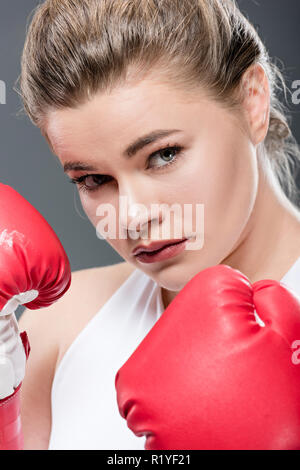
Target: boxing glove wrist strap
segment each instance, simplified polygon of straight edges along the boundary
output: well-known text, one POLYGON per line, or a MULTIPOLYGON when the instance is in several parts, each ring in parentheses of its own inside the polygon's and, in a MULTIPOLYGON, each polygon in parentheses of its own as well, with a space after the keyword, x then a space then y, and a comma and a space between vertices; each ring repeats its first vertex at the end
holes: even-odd
POLYGON ((30 291, 23 292, 16 295, 15 295, 9 299, 0 312, 0 317, 3 316, 9 315, 15 313, 16 309, 21 305, 31 302, 37 298, 39 293, 37 290, 28 290, 30 291))
POLYGON ((23 448, 23 438, 21 426, 20 407, 20 399, 19 395, 21 384, 16 388, 13 394, 6 398, 0 401, 0 450, 17 450, 23 448))
MULTIPOLYGON (((23 436, 21 423, 20 406, 20 391, 22 383, 20 383, 13 394, 0 401, 0 450, 23 450, 23 436)), ((30 345, 26 332, 20 333, 27 360, 30 352, 30 345)))

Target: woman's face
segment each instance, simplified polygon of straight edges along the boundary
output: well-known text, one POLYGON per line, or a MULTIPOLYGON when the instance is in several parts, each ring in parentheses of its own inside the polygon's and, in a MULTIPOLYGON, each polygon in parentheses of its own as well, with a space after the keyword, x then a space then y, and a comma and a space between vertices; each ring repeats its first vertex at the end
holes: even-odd
POLYGON ((99 222, 108 221, 108 212, 100 212, 106 203, 115 210, 116 236, 106 237, 107 241, 123 258, 143 271, 164 288, 173 291, 179 291, 199 271, 222 262, 240 242, 255 202, 258 178, 256 149, 244 129, 242 116, 235 115, 199 93, 193 96, 174 89, 165 83, 146 79, 133 85, 116 89, 110 94, 98 94, 76 109, 63 109, 49 112, 45 130, 54 151, 71 179, 79 179, 79 192, 83 208, 93 225, 99 229, 99 222), (152 240, 171 240, 187 238, 195 242, 193 249, 185 249, 175 256, 146 264, 131 254, 133 250, 139 244, 149 245, 152 240), (153 141, 147 140, 129 156, 124 152, 132 142, 158 130, 177 131, 153 141), (188 230, 178 235, 174 228, 189 226, 188 230), (151 212, 154 203, 166 209, 151 212), (184 207, 191 207, 191 217, 184 215, 184 207), (175 203, 179 209, 173 217, 171 208, 175 203), (131 227, 136 227, 139 231, 133 232, 131 227), (123 210, 119 209, 123 199, 123 210), (146 211, 138 211, 145 206, 146 211))

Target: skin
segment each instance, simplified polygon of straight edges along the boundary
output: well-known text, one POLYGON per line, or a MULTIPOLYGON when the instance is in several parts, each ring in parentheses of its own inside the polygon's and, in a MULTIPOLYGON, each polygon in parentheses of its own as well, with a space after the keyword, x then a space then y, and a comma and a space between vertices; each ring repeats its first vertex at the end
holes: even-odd
MULTIPOLYGON (((150 215, 136 213, 136 203, 144 204, 148 209, 152 203, 164 204, 204 204, 205 221, 203 246, 197 250, 186 250, 170 259, 150 264, 142 264, 130 253, 139 244, 162 239, 151 225, 147 239, 121 238, 118 231, 116 239, 107 239, 108 243, 127 261, 143 271, 162 287, 163 302, 166 307, 190 279, 201 270, 217 264, 226 264, 243 272, 252 282, 266 278, 281 279, 300 255, 300 213, 284 195, 275 181, 269 168, 263 165, 258 150, 268 131, 270 98, 268 80, 262 67, 254 64, 244 75, 242 110, 236 112, 226 109, 207 96, 203 90, 195 92, 178 91, 152 71, 141 80, 132 81, 115 89, 110 93, 97 94, 75 109, 50 110, 45 118, 44 133, 53 151, 63 166, 69 162, 82 162, 93 167, 94 171, 68 170, 68 177, 75 178, 90 174, 110 175, 111 181, 97 187, 97 179, 90 177, 85 182, 97 188, 92 192, 80 190, 81 204, 92 224, 96 227, 101 217, 96 215, 97 207, 104 203, 112 204, 125 232, 135 222, 141 236, 150 219, 150 215), (125 158, 122 154, 127 145, 135 139, 156 129, 179 129, 183 131, 146 146, 130 159, 125 158), (182 153, 172 153, 177 163, 168 167, 159 150, 178 145, 183 148, 182 153), (120 196, 127 197, 129 211, 119 213, 120 196)), ((162 211, 156 218, 158 228, 171 228, 167 238, 172 240, 175 226, 181 220, 175 219, 171 227, 167 227, 167 218, 162 211)))

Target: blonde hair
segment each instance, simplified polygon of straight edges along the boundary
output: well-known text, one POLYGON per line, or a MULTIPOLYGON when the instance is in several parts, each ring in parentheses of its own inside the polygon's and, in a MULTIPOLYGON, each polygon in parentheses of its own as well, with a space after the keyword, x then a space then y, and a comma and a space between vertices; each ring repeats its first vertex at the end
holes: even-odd
POLYGON ((15 88, 22 98, 25 111, 33 123, 42 129, 48 110, 78 106, 95 93, 108 91, 128 80, 130 70, 135 73, 155 68, 175 87, 192 91, 202 87, 211 97, 228 108, 238 109, 240 103, 241 79, 245 71, 255 62, 262 65, 268 77, 270 88, 270 118, 268 132, 263 144, 263 149, 282 188, 291 201, 298 205, 298 191, 293 174, 300 160, 300 149, 290 129, 287 109, 277 96, 278 90, 283 90, 286 98, 287 87, 280 69, 271 60, 265 47, 254 27, 238 8, 234 0, 46 0, 33 11, 33 17, 29 25, 21 61, 20 88, 15 88))

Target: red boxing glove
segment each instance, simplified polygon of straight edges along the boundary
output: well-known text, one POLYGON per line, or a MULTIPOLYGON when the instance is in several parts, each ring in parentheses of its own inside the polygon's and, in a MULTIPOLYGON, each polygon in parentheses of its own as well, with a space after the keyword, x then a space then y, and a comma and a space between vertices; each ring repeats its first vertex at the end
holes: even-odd
POLYGON ((36 309, 50 305, 64 295, 71 283, 71 270, 67 256, 56 234, 37 210, 11 187, 0 184, 0 450, 14 450, 21 449, 23 445, 20 417, 20 405, 19 392, 25 371, 25 364, 30 348, 26 333, 20 335, 14 313, 19 304, 24 304, 31 309, 36 309))
POLYGON ((68 290, 71 281, 70 266, 67 256, 59 240, 54 231, 38 211, 16 191, 7 185, 0 184, 0 315, 6 315, 14 311, 19 304, 26 304, 27 308, 34 309, 49 306, 58 299, 68 290))
POLYGON ((277 281, 270 280, 260 281, 253 284, 239 271, 223 264, 202 270, 185 285, 147 335, 116 375, 117 400, 120 413, 127 421, 128 427, 138 436, 146 435, 145 450, 203 449, 208 450, 300 449, 300 365, 294 364, 292 358, 292 344, 300 338, 300 299, 277 281))

